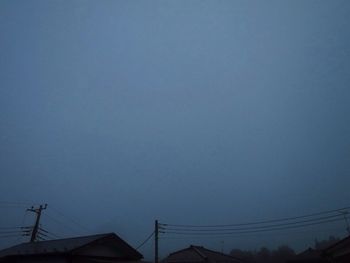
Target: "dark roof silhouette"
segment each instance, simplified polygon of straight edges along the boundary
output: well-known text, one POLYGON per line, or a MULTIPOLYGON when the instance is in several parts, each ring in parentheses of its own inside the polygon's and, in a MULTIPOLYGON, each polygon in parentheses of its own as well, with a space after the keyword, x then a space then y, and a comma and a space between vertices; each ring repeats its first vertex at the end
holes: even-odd
POLYGON ((334 252, 338 251, 337 250, 346 248, 350 249, 350 236, 346 237, 337 242, 325 249, 324 250, 326 254, 334 252))
POLYGON ((105 233, 107 234, 102 234, 87 236, 69 238, 35 242, 29 243, 23 243, 0 251, 0 258, 8 257, 13 256, 25 256, 48 255, 73 254, 79 251, 79 250, 95 244, 99 244, 104 241, 113 243, 112 244, 123 252, 123 258, 126 259, 138 260, 143 258, 142 255, 114 233, 105 233))
POLYGON ((336 262, 350 262, 350 236, 348 236, 325 249, 324 250, 323 254, 325 257, 335 259, 336 262))
POLYGON ((315 249, 309 248, 297 255, 292 259, 287 262, 291 263, 315 263, 338 262, 340 263, 345 262, 350 262, 350 236, 345 238, 324 249, 315 249))
POLYGON ((237 262, 237 263, 242 261, 238 259, 229 255, 224 254, 220 252, 215 251, 205 248, 201 246, 197 246, 191 245, 190 247, 171 253, 168 257, 163 260, 164 263, 187 262, 237 262))

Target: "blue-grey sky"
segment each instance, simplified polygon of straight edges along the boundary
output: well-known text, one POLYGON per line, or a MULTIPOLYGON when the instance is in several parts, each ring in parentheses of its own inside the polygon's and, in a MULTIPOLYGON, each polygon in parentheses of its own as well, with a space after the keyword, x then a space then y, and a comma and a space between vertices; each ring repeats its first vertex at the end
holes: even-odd
MULTIPOLYGON (((350 68, 350 1, 88 1, 1 1, 0 7, 0 202, 48 203, 47 214, 54 213, 50 206, 77 220, 94 233, 114 231, 135 246, 152 231, 154 219, 172 223, 215 224, 250 221, 298 215, 350 205, 350 68)), ((225 239, 226 253, 232 248, 256 249, 263 245, 273 247, 283 243, 300 250, 316 238, 345 234, 343 222, 331 226, 288 233, 250 235, 225 239)), ((161 255, 192 242, 220 250, 222 240, 165 240, 161 245, 161 255)), ((26 207, 4 207, 0 221, 4 225, 20 224, 26 207)), ((58 235, 66 236, 79 234, 62 229, 44 215, 43 224, 58 235)), ((152 244, 147 244, 141 251, 147 256, 151 255, 152 244)), ((0 240, 2 246, 14 243, 12 239, 0 240)), ((28 214, 25 220, 31 223, 33 219, 28 214)))

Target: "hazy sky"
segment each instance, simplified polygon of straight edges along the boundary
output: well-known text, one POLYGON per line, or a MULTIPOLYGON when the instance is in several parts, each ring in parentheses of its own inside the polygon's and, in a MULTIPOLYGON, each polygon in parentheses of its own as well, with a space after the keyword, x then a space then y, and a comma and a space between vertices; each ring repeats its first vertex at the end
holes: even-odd
MULTIPOLYGON (((60 236, 78 235, 54 222, 54 207, 91 230, 81 234, 115 231, 135 247, 151 233, 156 218, 163 222, 190 224, 218 224, 270 219, 321 211, 350 205, 350 1, 63 1, 2 1, 0 8, 0 202, 49 203, 43 217, 43 226, 60 236)), ((264 245, 272 247, 284 243, 301 250, 316 237, 345 234, 344 222, 320 228, 273 234, 269 233, 224 239, 226 253, 233 247, 254 249, 264 245)), ((162 240, 161 255, 191 243, 202 244, 214 249, 221 249, 221 239, 203 240, 162 240)), ((26 206, 10 207, 3 205, 0 221, 3 226, 20 225, 26 206)), ((152 242, 141 250, 147 257, 152 254, 152 242)), ((15 243, 14 239, 0 239, 1 247, 15 243)), ((26 214, 27 225, 33 223, 33 216, 26 214)))

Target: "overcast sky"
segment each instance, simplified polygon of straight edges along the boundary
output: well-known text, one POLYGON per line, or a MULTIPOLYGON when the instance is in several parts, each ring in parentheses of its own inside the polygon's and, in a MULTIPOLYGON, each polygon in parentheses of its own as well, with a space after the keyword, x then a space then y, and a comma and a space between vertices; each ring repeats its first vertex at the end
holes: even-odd
MULTIPOLYGON (((135 247, 153 231, 154 218, 163 222, 187 224, 220 224, 279 218, 337 208, 350 205, 350 1, 78 1, 1 1, 0 8, 0 202, 49 203, 43 217, 43 226, 59 236, 115 231, 135 247), (76 228, 77 233, 58 225, 68 217, 74 219, 89 230, 76 228), (55 208, 67 217, 55 216, 55 208)), ((287 234, 283 233, 251 235, 225 239, 224 248, 226 253, 232 248, 256 249, 263 245, 273 247, 284 243, 300 250, 319 236, 345 235, 344 221, 317 229, 300 230, 287 234)), ((34 217, 28 213, 22 222, 25 206, 3 206, 0 221, 3 226, 33 224, 34 217)), ((214 249, 222 248, 222 239, 200 240, 163 240, 160 246, 162 255, 192 243, 202 244, 214 249)), ((140 250, 147 256, 152 255, 152 242, 140 250)), ((1 247, 15 243, 16 239, 0 239, 1 247)))

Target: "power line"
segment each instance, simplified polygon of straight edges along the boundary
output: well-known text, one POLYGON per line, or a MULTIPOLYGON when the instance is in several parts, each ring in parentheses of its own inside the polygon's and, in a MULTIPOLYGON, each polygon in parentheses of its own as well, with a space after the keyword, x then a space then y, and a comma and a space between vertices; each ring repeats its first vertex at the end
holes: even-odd
POLYGON ((38 233, 37 237, 36 235, 37 240, 42 241, 46 241, 46 237, 45 239, 46 236, 39 233, 38 233))
POLYGON ((19 202, 0 202, 0 206, 11 206, 22 207, 26 207, 33 204, 30 203, 20 202, 19 202))
POLYGON ((48 235, 41 232, 38 232, 38 236, 42 238, 48 237, 49 239, 49 236, 48 235))
POLYGON ((339 215, 333 215, 315 218, 305 220, 301 220, 293 222, 274 224, 247 227, 235 228, 213 228, 207 229, 203 228, 201 229, 197 228, 193 229, 187 228, 176 228, 162 227, 161 229, 173 231, 177 231, 196 232, 213 232, 217 231, 222 232, 232 231, 251 230, 265 229, 284 226, 294 225, 303 224, 301 223, 315 222, 333 218, 339 218, 343 219, 343 215, 341 214, 337 214, 339 215))
POLYGON ((83 232, 91 232, 91 230, 84 226, 79 223, 78 220, 76 220, 72 218, 67 216, 62 212, 56 208, 54 207, 51 208, 55 211, 55 213, 66 219, 66 221, 69 221, 76 226, 77 226, 81 229, 85 231, 83 232))
POLYGON ((4 230, 19 229, 23 229, 23 227, 19 226, 16 226, 12 227, 0 227, 0 230, 4 230))
POLYGON ((41 234, 46 236, 52 239, 59 238, 60 238, 59 236, 51 232, 40 227, 39 230, 41 234))
POLYGON ((153 231, 139 246, 137 246, 136 250, 137 250, 143 246, 143 245, 147 243, 147 241, 149 241, 151 239, 155 232, 153 231))
POLYGON ((74 228, 64 223, 59 220, 58 220, 54 217, 50 216, 47 212, 45 215, 45 217, 46 217, 50 219, 50 220, 54 222, 58 225, 64 228, 70 232, 79 233, 79 231, 78 231, 74 228))
POLYGON ((0 235, 0 238, 5 238, 18 237, 22 235, 0 235))
POLYGON ((48 233, 48 231, 40 227, 39 226, 39 230, 45 233, 48 233))
POLYGON ((194 232, 178 231, 161 231, 160 233, 172 234, 181 235, 192 235, 208 236, 212 235, 221 236, 227 235, 244 234, 251 233, 266 232, 270 231, 283 230, 296 228, 310 226, 318 225, 328 223, 344 220, 341 217, 341 219, 337 219, 325 220, 323 221, 310 223, 297 225, 291 226, 280 227, 264 229, 256 230, 239 231, 231 232, 212 232, 208 233, 200 232, 192 233, 194 232))
POLYGON ((305 218, 318 216, 326 214, 337 213, 335 212, 341 213, 342 211, 350 209, 350 206, 346 207, 332 210, 318 212, 318 213, 307 214, 305 215, 293 217, 288 217, 270 220, 259 221, 253 222, 244 223, 228 224, 224 224, 218 225, 220 224, 214 225, 195 225, 175 224, 167 224, 163 223, 159 225, 164 226, 179 227, 192 228, 201 228, 222 227, 242 226, 253 225, 272 223, 287 221, 288 221, 305 218))
POLYGON ((61 237, 51 232, 46 233, 48 234, 51 239, 60 239, 61 237))
POLYGON ((256 233, 299 228, 335 222, 343 220, 347 221, 348 217, 347 216, 349 207, 345 207, 343 208, 325 211, 293 217, 288 217, 277 219, 252 222, 221 225, 191 225, 169 224, 161 223, 159 233, 173 235, 200 236, 230 236, 240 234, 256 233))
POLYGON ((0 235, 3 236, 5 235, 6 236, 14 234, 23 235, 21 236, 29 234, 31 232, 30 228, 20 227, 16 229, 19 229, 17 230, 2 230, 0 231, 0 235))
POLYGON ((25 231, 19 231, 21 230, 17 231, 0 231, 0 234, 7 234, 18 233, 22 233, 25 231))
MULTIPOLYGON (((46 238, 53 238, 51 239, 59 238, 58 236, 44 229, 40 225, 40 218, 42 210, 46 209, 47 205, 43 206, 41 204, 39 208, 30 207, 30 209, 26 209, 22 221, 22 226, 16 226, 0 227, 0 238, 18 237, 17 241, 22 237, 31 235, 31 242, 35 241, 38 236, 38 240, 43 240, 46 238), (36 220, 35 225, 31 227, 29 226, 23 226, 28 211, 36 213, 36 220)), ((22 206, 27 206, 29 203, 0 202, 0 207, 1 205, 22 206)))
MULTIPOLYGON (((21 224, 23 229, 29 229, 30 231, 31 227, 23 227, 24 223, 25 225, 25 220, 28 212, 27 209, 26 209, 23 215, 21 224)), ((19 240, 22 238, 23 240, 23 236, 28 236, 29 236, 29 232, 28 231, 28 235, 25 234, 20 237, 19 236, 16 240, 16 243, 20 241, 19 240)))
POLYGON ((39 236, 44 237, 50 240, 56 239, 60 239, 56 236, 53 235, 55 234, 47 233, 47 234, 39 232, 39 236))

